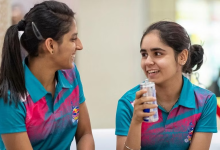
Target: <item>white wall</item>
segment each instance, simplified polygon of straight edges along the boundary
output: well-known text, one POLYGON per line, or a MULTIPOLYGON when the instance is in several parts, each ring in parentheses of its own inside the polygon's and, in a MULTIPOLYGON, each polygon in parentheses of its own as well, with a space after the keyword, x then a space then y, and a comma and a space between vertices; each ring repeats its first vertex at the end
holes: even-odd
POLYGON ((140 58, 141 58, 139 45, 142 34, 147 25, 146 21, 148 18, 146 11, 147 7, 146 0, 140 0, 136 1, 132 0, 91 0, 93 1, 85 0, 78 1, 77 25, 78 23, 79 36, 84 46, 83 51, 77 52, 77 58, 76 62, 79 70, 84 88, 84 92, 87 99, 86 101, 89 110, 92 128, 115 128, 115 116, 118 99, 128 90, 141 82, 145 78, 140 66, 140 58))

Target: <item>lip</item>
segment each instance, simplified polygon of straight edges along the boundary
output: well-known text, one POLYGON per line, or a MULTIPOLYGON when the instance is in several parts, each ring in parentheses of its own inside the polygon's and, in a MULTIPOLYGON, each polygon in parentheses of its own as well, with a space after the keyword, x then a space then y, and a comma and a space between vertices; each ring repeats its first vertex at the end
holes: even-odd
POLYGON ((157 69, 150 69, 146 70, 147 73, 152 72, 161 72, 157 69))
POLYGON ((74 60, 75 60, 76 54, 74 52, 71 56, 71 59, 74 60))
POLYGON ((146 71, 148 79, 149 78, 155 78, 158 74, 160 71, 161 70, 155 69, 150 69, 146 71))

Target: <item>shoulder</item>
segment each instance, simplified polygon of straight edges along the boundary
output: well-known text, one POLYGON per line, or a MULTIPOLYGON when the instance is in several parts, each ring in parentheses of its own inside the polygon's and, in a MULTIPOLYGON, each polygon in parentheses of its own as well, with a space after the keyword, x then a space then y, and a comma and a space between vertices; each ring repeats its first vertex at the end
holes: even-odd
POLYGON ((20 110, 18 109, 26 111, 25 105, 26 99, 27 98, 21 98, 19 102, 17 104, 13 101, 9 101, 8 99, 8 102, 4 102, 4 100, 1 96, 0 101, 0 110, 3 111, 4 109, 7 110, 11 109, 14 110, 20 110))
POLYGON ((136 92, 140 90, 140 86, 138 85, 134 87, 126 92, 119 100, 119 101, 123 101, 131 103, 133 103, 133 101, 134 101, 136 96, 136 92))
POLYGON ((203 104, 208 100, 216 96, 215 95, 213 92, 212 92, 206 89, 200 87, 191 83, 192 82, 188 80, 188 79, 184 77, 184 82, 183 87, 181 92, 181 95, 185 96, 183 97, 185 98, 192 99, 190 100, 195 99, 195 101, 199 104, 203 104))
POLYGON ((215 94, 212 92, 206 89, 200 87, 193 84, 192 86, 194 91, 194 93, 197 99, 201 100, 205 100, 210 99, 213 95, 215 98, 215 94))
POLYGON ((216 105, 217 105, 217 100, 216 95, 212 92, 206 89, 199 87, 195 85, 193 85, 193 87, 195 98, 196 103, 197 107, 197 108, 212 107, 216 105))

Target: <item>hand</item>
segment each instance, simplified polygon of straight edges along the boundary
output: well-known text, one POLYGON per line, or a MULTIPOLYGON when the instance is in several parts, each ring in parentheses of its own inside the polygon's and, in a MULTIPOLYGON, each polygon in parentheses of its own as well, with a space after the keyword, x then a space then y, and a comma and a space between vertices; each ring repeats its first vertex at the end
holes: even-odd
POLYGON ((148 113, 142 111, 145 109, 150 109, 158 107, 158 105, 146 103, 148 102, 152 102, 156 100, 156 98, 154 97, 142 97, 143 94, 147 92, 147 90, 145 89, 143 89, 137 92, 136 93, 136 97, 134 103, 134 108, 132 120, 133 121, 138 124, 142 123, 143 122, 143 118, 146 117, 151 116, 155 114, 155 112, 152 112, 148 113))

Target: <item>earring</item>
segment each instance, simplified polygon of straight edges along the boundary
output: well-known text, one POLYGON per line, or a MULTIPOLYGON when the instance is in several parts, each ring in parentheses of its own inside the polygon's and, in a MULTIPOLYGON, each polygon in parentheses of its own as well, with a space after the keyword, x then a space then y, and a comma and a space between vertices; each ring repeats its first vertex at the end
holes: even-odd
POLYGON ((51 51, 52 55, 54 52, 55 51, 51 51))

